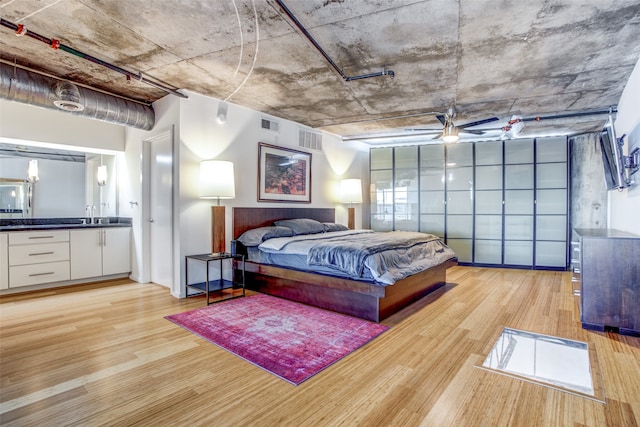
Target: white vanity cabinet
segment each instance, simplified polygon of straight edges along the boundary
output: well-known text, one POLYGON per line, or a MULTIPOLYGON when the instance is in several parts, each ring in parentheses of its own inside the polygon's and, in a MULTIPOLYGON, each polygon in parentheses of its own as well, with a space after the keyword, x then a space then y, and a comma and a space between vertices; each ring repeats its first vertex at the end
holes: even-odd
POLYGON ((33 231, 8 234, 8 268, 9 272, 8 287, 13 288, 51 282, 55 282, 69 280, 69 230, 49 230, 47 231, 33 231))
POLYGON ((70 230, 71 274, 71 280, 127 273, 131 271, 130 262, 130 227, 114 227, 112 228, 99 228, 76 230, 70 230))

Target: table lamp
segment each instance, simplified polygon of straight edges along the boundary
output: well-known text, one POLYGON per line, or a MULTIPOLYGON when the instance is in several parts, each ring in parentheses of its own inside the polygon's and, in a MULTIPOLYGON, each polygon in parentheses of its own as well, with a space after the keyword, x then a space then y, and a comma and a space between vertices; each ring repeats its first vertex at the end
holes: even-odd
POLYGON ((212 243, 211 242, 212 254, 224 253, 226 248, 225 227, 225 207, 220 205, 220 199, 231 199, 235 197, 235 189, 233 163, 229 161, 209 160, 205 160, 200 163, 200 198, 205 199, 217 199, 217 205, 212 206, 211 217, 212 243))
POLYGON ((342 203, 349 203, 348 214, 348 229, 355 229, 355 209, 352 205, 355 203, 362 203, 362 185, 360 179, 342 179, 340 186, 340 199, 342 203))

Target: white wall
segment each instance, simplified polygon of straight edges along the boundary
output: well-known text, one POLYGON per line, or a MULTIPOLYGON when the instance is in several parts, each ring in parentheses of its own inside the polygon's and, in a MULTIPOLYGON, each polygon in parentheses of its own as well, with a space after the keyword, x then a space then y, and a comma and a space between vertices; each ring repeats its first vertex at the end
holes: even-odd
MULTIPOLYGON (((283 206, 282 203, 257 203, 258 169, 258 143, 262 142, 306 151, 312 153, 311 170, 312 184, 311 189, 312 201, 310 205, 290 204, 292 206, 337 207, 337 220, 346 223, 346 209, 337 202, 339 180, 344 177, 361 177, 363 161, 368 168, 368 151, 363 145, 345 144, 335 135, 323 134, 323 151, 305 150, 298 147, 298 132, 301 125, 287 120, 266 116, 259 112, 229 103, 226 122, 222 125, 215 120, 219 100, 194 93, 189 93, 189 99, 180 99, 179 149, 180 153, 179 196, 179 248, 179 260, 190 254, 209 252, 211 247, 210 200, 199 199, 199 162, 206 159, 228 160, 234 163, 236 192, 236 198, 222 202, 226 207, 226 230, 227 250, 232 236, 232 207, 237 206, 241 207, 260 206, 283 206), (279 122, 279 132, 261 129, 261 120, 264 116, 279 122)), ((181 290, 174 287, 173 293, 178 294, 181 290)), ((185 279, 182 271, 180 283, 185 279)))
POLYGON ((72 114, 0 99, 0 142, 9 142, 13 139, 41 143, 47 143, 117 151, 124 151, 125 146, 124 137, 125 131, 123 126, 74 115, 72 114))
MULTIPOLYGON (((633 233, 640 235, 640 219, 637 215, 640 211, 640 171, 634 176, 637 184, 622 191, 609 191, 609 227, 633 233)), ((628 135, 640 125, 640 61, 639 59, 624 90, 618 105, 618 111, 615 123, 616 133, 619 138, 624 134, 628 135)), ((631 147, 625 143, 625 154, 637 147, 640 147, 640 141, 636 141, 635 145, 631 147)), ((625 142, 629 140, 625 138, 625 142)))
MULTIPOLYGON (((120 216, 132 218, 132 269, 131 278, 139 282, 146 282, 150 280, 149 273, 144 268, 149 262, 149 254, 144 247, 144 242, 150 232, 148 223, 144 217, 145 212, 142 187, 143 183, 142 158, 143 154, 143 142, 168 130, 172 129, 178 140, 180 111, 179 104, 174 96, 167 96, 154 103, 156 123, 151 132, 132 128, 126 128, 125 147, 122 161, 118 163, 119 197, 120 216)), ((174 199, 174 242, 177 242, 180 231, 178 226, 177 203, 179 194, 175 190, 174 199)), ((178 282, 179 278, 181 261, 174 255, 174 281, 178 282)), ((174 164, 179 165, 179 153, 176 148, 174 152, 174 164)), ((174 188, 177 184, 176 179, 178 172, 178 168, 174 173, 174 188)), ((167 249, 179 254, 174 243, 174 247, 167 249)))
MULTIPOLYGON (((302 150, 312 153, 312 204, 287 204, 291 206, 336 207, 336 221, 346 223, 346 207, 337 203, 337 189, 340 179, 359 177, 368 183, 368 147, 359 143, 344 143, 335 135, 323 134, 323 151, 304 150, 297 146, 299 124, 286 120, 265 115, 259 112, 229 103, 226 123, 222 124, 215 121, 219 100, 187 91, 189 99, 167 96, 154 104, 157 123, 151 132, 130 129, 126 131, 125 167, 120 172, 121 182, 130 184, 121 186, 121 215, 133 217, 134 255, 132 277, 144 282, 143 270, 147 262, 141 244, 145 230, 141 206, 142 197, 141 168, 142 142, 173 127, 175 138, 174 163, 177 167, 174 176, 174 283, 171 290, 173 295, 181 296, 184 279, 184 259, 185 255, 209 252, 211 247, 210 207, 215 202, 199 199, 199 165, 201 160, 214 159, 233 161, 235 172, 236 198, 222 201, 226 209, 226 238, 228 251, 232 234, 232 207, 270 206, 279 207, 282 203, 257 203, 258 163, 258 143, 263 142, 302 150), (278 132, 261 129, 261 120, 263 116, 278 121, 280 126, 278 132), (130 205, 128 201, 138 201, 138 206, 130 205)), ((355 226, 366 226, 368 219, 363 222, 360 214, 355 226)))

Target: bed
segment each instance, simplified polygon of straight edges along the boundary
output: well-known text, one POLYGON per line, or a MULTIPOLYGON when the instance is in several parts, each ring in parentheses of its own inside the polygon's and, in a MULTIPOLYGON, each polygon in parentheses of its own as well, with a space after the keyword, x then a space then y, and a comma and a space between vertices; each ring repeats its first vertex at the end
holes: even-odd
MULTIPOLYGON (((382 320, 445 284, 447 268, 458 264, 454 253, 437 264, 389 284, 382 284, 373 279, 354 279, 346 275, 338 276, 324 272, 298 270, 292 267, 285 267, 249 259, 245 263, 245 282, 248 289, 377 322, 382 320)), ((232 252, 248 256, 248 248, 238 240, 245 232, 263 227, 273 226, 276 221, 300 218, 310 219, 323 223, 335 223, 335 208, 240 208, 234 207, 233 212, 233 231, 232 252)))

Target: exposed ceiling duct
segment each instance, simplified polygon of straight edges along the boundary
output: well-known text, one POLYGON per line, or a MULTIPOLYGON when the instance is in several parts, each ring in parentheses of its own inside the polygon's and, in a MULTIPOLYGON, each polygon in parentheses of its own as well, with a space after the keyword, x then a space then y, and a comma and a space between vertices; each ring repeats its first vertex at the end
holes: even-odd
POLYGON ((165 85, 151 80, 143 76, 142 73, 137 74, 88 54, 77 50, 63 43, 57 39, 48 38, 35 32, 29 30, 22 24, 16 24, 1 18, 0 19, 0 25, 4 27, 12 29, 16 32, 16 36, 21 37, 25 35, 48 45, 55 50, 59 49, 73 55, 120 73, 126 76, 128 80, 133 78, 146 84, 183 98, 187 98, 187 96, 181 93, 176 90, 165 85))
POLYGON ((76 85, 15 66, 0 62, 0 98, 55 110, 62 110, 75 115, 146 130, 151 130, 155 123, 155 113, 151 106, 76 85))

